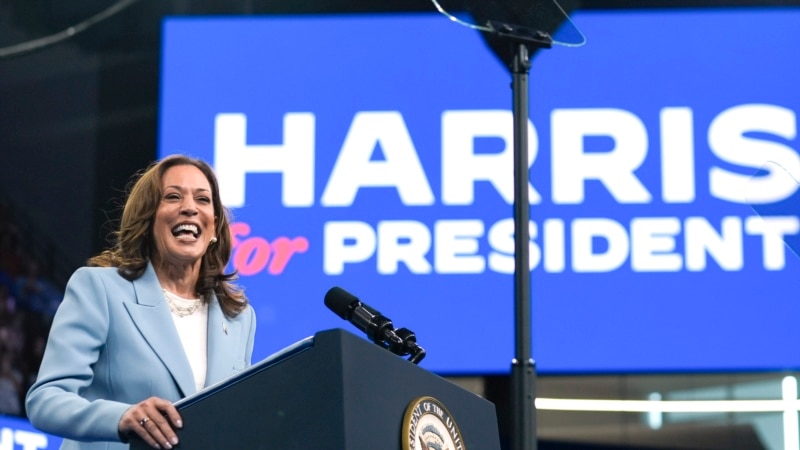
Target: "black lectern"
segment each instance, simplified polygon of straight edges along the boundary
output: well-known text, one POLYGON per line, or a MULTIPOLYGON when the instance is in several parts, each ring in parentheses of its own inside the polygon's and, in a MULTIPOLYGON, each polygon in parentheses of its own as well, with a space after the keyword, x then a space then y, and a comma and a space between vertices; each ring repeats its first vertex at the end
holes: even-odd
MULTIPOLYGON (((421 397, 430 396, 446 407, 459 432, 459 442, 453 450, 500 450, 495 408, 492 403, 361 338, 340 329, 318 332, 314 337, 297 343, 239 374, 175 403, 184 418, 184 428, 179 431, 180 449, 206 449, 401 450, 407 407, 421 397)), ((131 444, 133 450, 149 448, 142 440, 131 444)), ((418 441, 413 448, 420 449, 418 441)))

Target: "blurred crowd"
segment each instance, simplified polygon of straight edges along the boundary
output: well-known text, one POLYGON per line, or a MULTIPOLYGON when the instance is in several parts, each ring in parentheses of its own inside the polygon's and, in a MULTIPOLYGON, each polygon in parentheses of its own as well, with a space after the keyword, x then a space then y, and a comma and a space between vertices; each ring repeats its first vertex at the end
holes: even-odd
POLYGON ((20 230, 13 220, 13 212, 7 204, 0 204, 0 414, 25 417, 24 398, 26 391, 35 380, 53 316, 63 297, 63 289, 55 285, 40 274, 40 263, 26 251, 20 230))

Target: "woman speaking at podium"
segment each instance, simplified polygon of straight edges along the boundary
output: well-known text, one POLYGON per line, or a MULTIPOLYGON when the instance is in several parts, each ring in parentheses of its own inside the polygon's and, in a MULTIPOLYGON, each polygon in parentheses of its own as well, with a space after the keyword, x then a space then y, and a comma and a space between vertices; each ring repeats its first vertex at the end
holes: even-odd
POLYGON ((128 438, 137 435, 154 448, 170 449, 179 443, 175 430, 182 427, 181 417, 172 403, 250 366, 256 322, 254 312, 241 290, 232 284, 235 275, 225 273, 232 246, 227 210, 222 206, 215 174, 208 163, 176 154, 146 168, 130 188, 113 247, 90 259, 87 266, 76 270, 67 284, 64 300, 56 312, 37 380, 26 396, 27 413, 33 425, 40 430, 65 438, 62 449, 126 449, 128 438))

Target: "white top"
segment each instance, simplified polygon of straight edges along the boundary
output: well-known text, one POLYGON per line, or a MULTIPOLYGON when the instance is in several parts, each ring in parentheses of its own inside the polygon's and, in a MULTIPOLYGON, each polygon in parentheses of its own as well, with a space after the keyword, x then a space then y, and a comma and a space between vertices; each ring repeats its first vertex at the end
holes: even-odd
POLYGON ((208 305, 200 299, 186 299, 164 289, 164 294, 179 336, 193 373, 196 389, 201 390, 205 385, 207 366, 207 333, 208 305))

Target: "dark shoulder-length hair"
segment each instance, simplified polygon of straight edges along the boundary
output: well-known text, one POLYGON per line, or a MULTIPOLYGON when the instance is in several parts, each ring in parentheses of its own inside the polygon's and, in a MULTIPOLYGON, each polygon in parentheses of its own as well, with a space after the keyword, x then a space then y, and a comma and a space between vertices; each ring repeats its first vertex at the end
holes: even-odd
POLYGON ((134 177, 129 187, 119 228, 115 233, 112 247, 89 259, 88 266, 117 267, 120 275, 129 280, 137 279, 142 276, 155 249, 152 231, 156 213, 162 197, 162 180, 165 172, 172 167, 182 165, 190 165, 199 169, 206 177, 211 187, 217 236, 217 242, 210 245, 202 259, 196 290, 205 299, 209 299, 212 292, 216 294, 224 314, 229 317, 234 317, 244 310, 248 302, 244 294, 233 282, 236 278, 236 272, 228 273, 224 272, 231 256, 232 244, 229 222, 229 211, 222 204, 219 194, 219 187, 213 169, 204 161, 183 155, 172 155, 152 164, 134 177))

